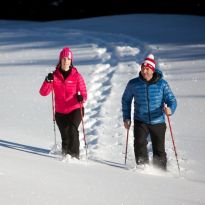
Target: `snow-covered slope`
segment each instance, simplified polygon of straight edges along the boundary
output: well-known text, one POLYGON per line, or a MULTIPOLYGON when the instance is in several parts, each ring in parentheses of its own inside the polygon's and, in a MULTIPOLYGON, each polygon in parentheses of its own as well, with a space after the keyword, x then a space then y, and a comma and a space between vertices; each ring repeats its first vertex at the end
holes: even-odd
MULTIPOLYGON (((0 109, 1 116, 0 123, 0 180, 1 204, 66 204, 70 203, 81 204, 121 204, 125 205, 140 204, 203 204, 205 200, 203 192, 205 188, 204 165, 204 147, 205 143, 203 134, 205 130, 203 124, 205 116, 204 101, 205 53, 204 55, 205 39, 205 17, 165 15, 126 15, 120 16, 94 18, 82 20, 46 22, 42 23, 17 21, 0 21, 0 77, 1 85, 0 94, 1 98, 0 109), (138 75, 142 60, 150 50, 155 54, 165 78, 169 83, 178 100, 178 107, 176 113, 171 119, 181 171, 181 178, 178 174, 177 166, 169 131, 167 126, 166 144, 168 159, 168 173, 163 173, 151 167, 144 171, 132 169, 128 170, 122 169, 124 158, 126 131, 123 127, 121 112, 121 97, 128 80, 138 75), (54 143, 51 96, 42 98, 38 92, 46 74, 54 69, 57 62, 60 49, 65 46, 69 46, 74 51, 74 64, 85 78, 88 92, 88 100, 85 105, 85 123, 86 137, 88 144, 88 156, 91 160, 85 159, 78 163, 63 162, 59 160, 39 155, 39 152, 46 154, 54 143), (36 152, 37 154, 27 153, 36 152)), ((135 167, 133 149, 133 135, 130 131, 127 164, 129 168, 135 167)), ((82 158, 85 154, 82 128, 80 125, 81 151, 82 158)), ((60 146, 60 135, 57 128, 57 141, 60 146)))

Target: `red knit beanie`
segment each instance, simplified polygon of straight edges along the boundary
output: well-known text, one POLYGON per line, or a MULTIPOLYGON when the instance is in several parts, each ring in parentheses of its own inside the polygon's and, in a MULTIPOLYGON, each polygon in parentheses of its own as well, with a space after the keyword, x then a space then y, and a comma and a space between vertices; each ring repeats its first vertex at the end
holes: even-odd
POLYGON ((154 72, 155 71, 155 67, 156 63, 154 59, 154 55, 153 54, 149 54, 146 58, 142 64, 143 66, 148 67, 154 72))

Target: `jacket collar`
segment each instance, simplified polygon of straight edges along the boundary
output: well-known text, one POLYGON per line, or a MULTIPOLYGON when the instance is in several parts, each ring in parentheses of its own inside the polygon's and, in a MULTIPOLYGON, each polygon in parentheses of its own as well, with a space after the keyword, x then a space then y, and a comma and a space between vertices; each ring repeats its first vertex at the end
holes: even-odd
POLYGON ((139 77, 139 78, 144 82, 150 85, 150 84, 154 84, 158 82, 162 77, 162 75, 160 73, 156 72, 153 73, 153 76, 151 80, 150 81, 146 81, 143 77, 141 73, 141 72, 140 70, 139 77))

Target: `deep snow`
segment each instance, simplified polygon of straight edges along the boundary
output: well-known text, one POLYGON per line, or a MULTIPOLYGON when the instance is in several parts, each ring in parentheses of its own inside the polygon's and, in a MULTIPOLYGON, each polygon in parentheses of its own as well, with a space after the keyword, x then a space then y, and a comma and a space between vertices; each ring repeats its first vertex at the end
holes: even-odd
MULTIPOLYGON (((68 20, 39 23, 35 22, 13 21, 0 20, 0 94, 1 98, 0 109, 1 116, 0 123, 0 194, 0 204, 71 204, 118 204, 122 205, 143 204, 204 204, 205 200, 204 192, 205 188, 204 131, 205 113, 204 104, 205 96, 204 91, 205 65, 205 17, 176 15, 144 15, 127 15, 93 18, 81 20, 68 20), (118 167, 124 164, 124 157, 126 134, 122 121, 121 104, 121 97, 128 80, 137 76, 143 59, 148 52, 153 52, 166 79, 177 97, 178 105, 175 115, 171 117, 171 121, 181 170, 181 176, 179 176, 169 130, 167 126, 166 145, 168 157, 168 173, 164 173, 151 167, 144 171, 132 169, 126 170, 118 167), (59 52, 63 46, 69 46, 73 51, 75 65, 85 78, 88 92, 88 100, 85 105, 85 123, 86 137, 88 144, 88 157, 93 160, 86 161, 82 130, 80 125, 81 149, 82 161, 78 163, 65 162, 36 154, 28 153, 29 150, 45 152, 53 146, 54 140, 51 97, 41 97, 38 92, 46 74, 54 69, 58 59, 59 52)), ((133 151, 133 135, 130 131, 127 164, 129 168, 135 167, 133 151)), ((60 146, 60 136, 57 128, 57 141, 60 146)))

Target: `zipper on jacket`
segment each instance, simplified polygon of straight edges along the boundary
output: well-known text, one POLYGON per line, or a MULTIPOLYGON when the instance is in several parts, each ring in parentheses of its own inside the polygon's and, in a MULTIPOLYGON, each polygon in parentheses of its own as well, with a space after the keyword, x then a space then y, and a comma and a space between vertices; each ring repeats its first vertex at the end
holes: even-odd
POLYGON ((149 121, 151 124, 151 120, 150 107, 150 102, 149 95, 149 91, 148 87, 149 89, 149 84, 146 84, 147 98, 148 106, 147 104, 148 109, 148 113, 149 121))

